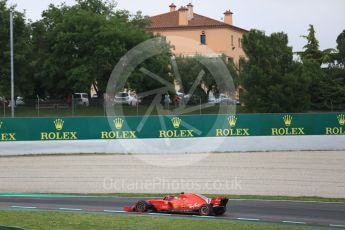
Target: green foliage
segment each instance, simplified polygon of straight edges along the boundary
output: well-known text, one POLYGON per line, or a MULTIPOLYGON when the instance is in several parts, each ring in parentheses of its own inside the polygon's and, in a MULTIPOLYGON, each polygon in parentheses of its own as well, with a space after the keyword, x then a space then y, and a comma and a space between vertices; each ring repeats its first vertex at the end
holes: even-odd
POLYGON ((323 51, 319 50, 318 42, 315 36, 315 31, 312 25, 310 25, 308 36, 304 36, 307 40, 307 44, 304 51, 300 53, 303 63, 304 72, 311 80, 309 91, 311 102, 311 109, 316 110, 341 110, 345 108, 345 101, 344 97, 345 87, 345 72, 342 65, 344 63, 345 45, 345 31, 338 36, 337 43, 338 52, 334 53, 334 49, 327 49, 323 51), (321 69, 321 63, 328 63, 328 68, 321 69))
MULTIPOLYGON (((178 81, 178 84, 182 86, 182 91, 186 94, 191 94, 191 90, 194 84, 198 83, 196 87, 190 102, 192 104, 200 104, 200 98, 202 103, 207 103, 209 95, 211 91, 216 97, 219 96, 222 87, 221 82, 217 82, 215 76, 212 75, 210 71, 205 64, 209 63, 211 66, 212 58, 210 58, 199 56, 193 57, 176 57, 176 64, 178 68, 179 74, 181 78, 181 82, 178 81), (204 72, 202 79, 198 82, 198 77, 204 72)), ((238 76, 236 68, 233 62, 229 61, 230 62, 226 63, 228 70, 233 78, 238 79, 238 76)), ((173 76, 177 79, 178 79, 178 76, 173 76)))
MULTIPOLYGON (((150 58, 146 60, 146 61, 142 63, 132 72, 125 85, 126 88, 136 91, 138 93, 143 93, 149 91, 158 89, 166 86, 158 81, 153 79, 145 73, 140 70, 143 69, 148 71, 157 76, 159 76, 160 79, 165 80, 173 85, 174 79, 170 73, 171 57, 170 47, 164 38, 163 40, 156 41, 155 44, 163 49, 160 50, 161 54, 150 58)), ((146 96, 145 101, 149 101, 154 98, 155 95, 151 95, 147 97, 146 96)), ((171 93, 175 93, 174 87, 168 91, 171 93)))
POLYGON ((314 87, 310 90, 313 96, 312 105, 314 109, 321 110, 344 110, 345 106, 345 49, 345 30, 337 37, 337 52, 333 54, 333 63, 329 63, 328 67, 322 70, 323 75, 319 78, 314 80, 314 87))
POLYGON ((338 52, 336 56, 336 60, 337 60, 340 65, 341 63, 344 68, 345 66, 345 30, 343 30, 341 34, 337 37, 337 46, 338 52))
MULTIPOLYGON (((14 32, 15 94, 26 97, 47 96, 63 97, 76 92, 89 92, 91 85, 97 85, 99 96, 104 93, 112 70, 123 55, 140 43, 154 37, 145 30, 150 21, 140 12, 132 16, 127 10, 116 10, 114 0, 77 0, 75 5, 50 5, 42 14, 42 19, 35 22, 26 22, 24 14, 13 8, 9 9, 7 0, 0 0, 0 96, 10 97, 10 74, 9 13, 11 9, 14 13, 14 32)), ((253 112, 301 112, 309 109, 324 110, 342 110, 345 106, 345 30, 337 37, 337 51, 332 49, 320 50, 314 26, 310 24, 307 35, 303 36, 307 42, 300 54, 302 64, 293 60, 292 48, 288 46, 288 36, 283 33, 277 33, 267 36, 264 32, 253 30, 244 36, 243 45, 247 58, 240 60, 240 66, 235 66, 231 61, 226 64, 237 88, 242 85, 245 90, 243 101, 248 111, 253 112), (328 68, 321 69, 322 64, 328 63, 328 68)), ((207 102, 210 92, 218 96, 221 84, 217 83, 207 68, 201 64, 202 57, 186 58, 177 56, 176 61, 181 77, 181 83, 184 93, 188 94, 201 71, 206 73, 197 85, 191 103, 207 102)), ((175 66, 171 64, 170 46, 165 43, 165 53, 151 58, 139 65, 129 77, 125 86, 140 93, 162 87, 162 84, 144 74, 140 69, 144 68, 171 83, 179 79, 173 74, 175 66)))
POLYGON ((293 61, 293 57, 292 48, 288 46, 288 36, 283 33, 274 33, 267 37, 264 32, 256 30, 252 30, 244 36, 243 43, 243 47, 248 59, 243 65, 243 69, 241 74, 243 78, 243 85, 246 90, 244 97, 244 101, 248 111, 255 112, 300 112, 308 110, 309 104, 309 100, 308 89, 310 80, 308 75, 301 64, 293 61))
MULTIPOLYGON (((97 84, 100 95, 104 93, 110 76, 111 72, 122 56, 128 52, 131 48, 144 41, 153 37, 152 35, 146 32, 147 18, 143 17, 140 12, 133 16, 126 11, 115 11, 114 5, 107 1, 95 0, 78 0, 76 5, 72 6, 68 6, 64 4, 60 6, 50 5, 48 9, 42 13, 43 19, 32 24, 34 53, 33 54, 35 62, 31 64, 35 70, 31 77, 35 83, 40 94, 56 94, 54 96, 70 95, 74 92, 88 92, 92 84, 97 84)), ((152 87, 151 79, 146 76, 142 76, 137 73, 136 84, 132 82, 128 84, 138 91, 142 91, 152 87)), ((159 57, 151 59, 148 64, 154 71, 158 68, 167 68, 166 60, 169 56, 169 52, 165 57, 159 57)))
POLYGON ((317 83, 313 89, 313 93, 314 95, 312 103, 314 109, 321 110, 326 110, 330 111, 339 110, 344 110, 345 106, 345 73, 344 69, 333 67, 324 70, 325 74, 322 77, 317 83))
POLYGON ((303 73, 309 80, 310 78, 310 83, 308 91, 309 91, 311 107, 313 109, 318 109, 320 104, 320 100, 322 100, 322 94, 320 94, 321 88, 321 84, 320 86, 321 81, 325 78, 325 75, 321 68, 319 63, 317 60, 309 59, 305 59, 303 63, 303 73))
MULTIPOLYGON (((200 59, 203 57, 176 57, 176 64, 178 68, 179 74, 181 78, 181 83, 179 80, 178 84, 182 87, 182 91, 186 94, 190 94, 193 84, 195 84, 199 75, 203 70, 205 73, 201 81, 199 81, 195 90, 192 97, 191 104, 199 104, 201 98, 202 103, 208 102, 208 95, 209 91, 205 91, 202 86, 204 82, 208 89, 210 89, 216 85, 215 81, 210 72, 201 64, 200 59)), ((174 77, 178 80, 178 75, 174 77)))
POLYGON ((327 49, 322 51, 319 48, 319 42, 316 37, 316 32, 313 25, 309 25, 308 34, 309 35, 303 36, 301 36, 307 40, 307 44, 303 47, 304 51, 299 53, 301 57, 303 62, 306 60, 313 60, 318 62, 316 63, 318 63, 320 67, 322 63, 326 63, 331 61, 332 52, 335 50, 331 49, 327 49))
POLYGON ((319 49, 319 42, 316 38, 316 33, 313 25, 309 25, 308 33, 309 34, 305 36, 301 36, 307 40, 307 43, 304 47, 303 46, 304 50, 301 54, 301 56, 302 60, 309 59, 317 60, 321 63, 322 54, 320 50, 319 49))

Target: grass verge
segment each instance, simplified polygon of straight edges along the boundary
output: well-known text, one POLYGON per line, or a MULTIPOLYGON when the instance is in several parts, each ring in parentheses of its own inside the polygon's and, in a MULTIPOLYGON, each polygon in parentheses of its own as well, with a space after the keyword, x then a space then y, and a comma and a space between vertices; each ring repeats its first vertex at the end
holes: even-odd
MULTIPOLYGON (((264 200, 287 201, 304 201, 325 202, 345 202, 345 198, 329 198, 313 196, 274 196, 252 195, 241 195, 219 194, 202 194, 208 197, 213 197, 217 196, 226 197, 233 200, 237 199, 252 200, 264 200)), ((16 196, 39 197, 52 197, 81 196, 104 197, 119 197, 136 198, 159 197, 163 197, 168 194, 152 193, 123 193, 101 194, 92 194, 88 193, 84 194, 65 194, 43 193, 0 193, 0 197, 3 196, 16 196)), ((170 194, 171 195, 180 195, 178 194, 170 194)))
POLYGON ((55 212, 5 211, 0 211, 0 226, 9 226, 21 228, 29 230, 31 229, 40 230, 50 230, 61 229, 66 230, 71 229, 75 230, 100 229, 124 229, 128 230, 133 229, 139 229, 143 230, 148 229, 185 229, 196 229, 200 230, 217 229, 228 229, 245 230, 249 229, 266 230, 280 229, 284 230, 295 229, 311 229, 309 228, 297 228, 297 226, 278 225, 262 223, 252 223, 236 221, 197 219, 175 218, 165 218, 146 216, 125 216, 117 215, 95 214, 82 214, 55 212))
MULTIPOLYGON (((235 199, 256 200, 266 200, 287 201, 304 201, 325 202, 345 202, 345 198, 329 198, 314 196, 281 196, 259 195, 241 195, 221 194, 201 194, 207 197, 216 197, 214 196, 226 197, 230 199, 235 199)), ((130 197, 128 198, 134 197, 132 198, 139 197, 163 197, 168 194, 162 194, 156 193, 158 194, 142 193, 116 193, 112 194, 79 194, 82 195, 92 196, 121 197, 130 197)), ((173 195, 180 195, 178 194, 170 194, 173 195)))
MULTIPOLYGON (((42 109, 38 112, 34 106, 31 107, 27 106, 18 106, 15 111, 16 117, 37 117, 38 115, 41 117, 67 117, 100 116, 102 117, 107 115, 105 110, 103 106, 77 107, 74 111, 70 108, 64 109, 42 109)), ((115 111, 121 111, 120 115, 130 116, 145 115, 150 106, 148 105, 140 105, 139 107, 127 106, 115 106, 115 111)), ((184 111, 188 111, 188 108, 192 108, 193 110, 189 112, 175 114, 178 115, 197 115, 202 114, 206 115, 211 114, 219 114, 220 110, 220 105, 212 105, 214 106, 198 109, 194 109, 199 107, 191 106, 187 106, 184 111)), ((5 112, 4 114, 1 104, 0 107, 0 117, 10 117, 11 113, 10 108, 6 108, 5 112)), ((170 110, 164 110, 164 113, 170 114, 175 112, 174 111, 177 107, 171 106, 170 110)), ((242 106, 237 106, 236 109, 238 113, 245 111, 242 106)), ((157 115, 163 113, 160 111, 159 113, 155 108, 150 115, 157 115)), ((221 106, 226 106, 225 104, 221 106)))

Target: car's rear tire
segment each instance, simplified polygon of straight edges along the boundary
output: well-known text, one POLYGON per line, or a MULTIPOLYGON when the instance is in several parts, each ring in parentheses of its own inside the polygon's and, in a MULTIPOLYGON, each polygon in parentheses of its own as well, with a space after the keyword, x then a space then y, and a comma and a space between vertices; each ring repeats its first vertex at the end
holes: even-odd
POLYGON ((148 211, 149 205, 146 201, 138 201, 135 206, 135 211, 138 212, 142 212, 140 213, 146 212, 148 211))
POLYGON ((208 204, 205 204, 201 206, 199 210, 200 217, 201 216, 209 216, 214 215, 213 210, 213 209, 212 205, 208 204))

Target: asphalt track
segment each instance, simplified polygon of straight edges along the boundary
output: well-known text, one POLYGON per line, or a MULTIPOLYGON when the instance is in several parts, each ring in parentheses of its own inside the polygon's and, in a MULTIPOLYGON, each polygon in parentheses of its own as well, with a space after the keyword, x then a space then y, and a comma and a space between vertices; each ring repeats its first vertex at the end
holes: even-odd
MULTIPOLYGON (((143 215, 154 215, 167 217, 200 218, 206 218, 224 220, 235 220, 255 222, 266 222, 297 225, 304 226, 318 226, 345 229, 345 203, 327 202, 310 202, 288 201, 274 201, 252 200, 230 200, 228 204, 228 210, 223 217, 202 217, 191 215, 149 214, 140 214, 143 215)), ((128 198, 106 197, 23 197, 7 196, 5 197, 0 197, 0 210, 34 210, 53 211, 99 213, 108 213, 130 215, 138 215, 134 213, 124 213, 122 210, 123 206, 130 206, 136 202, 146 198, 128 198)))

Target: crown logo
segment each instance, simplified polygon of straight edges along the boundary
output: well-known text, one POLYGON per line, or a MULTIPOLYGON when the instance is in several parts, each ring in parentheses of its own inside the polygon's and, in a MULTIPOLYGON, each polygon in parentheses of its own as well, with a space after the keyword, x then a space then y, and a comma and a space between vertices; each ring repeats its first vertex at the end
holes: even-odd
POLYGON ((237 122, 237 117, 235 116, 231 116, 229 117, 228 118, 228 122, 230 126, 231 127, 235 127, 237 122))
POLYGON ((64 121, 61 119, 56 119, 54 122, 54 124, 57 131, 58 129, 58 131, 62 130, 64 125, 64 121))
POLYGON ((174 128, 176 128, 176 129, 180 127, 182 120, 180 118, 176 117, 172 118, 171 120, 174 128))
POLYGON ((0 130, 2 127, 3 123, 4 122, 0 121, 0 130))
POLYGON ((344 114, 340 114, 340 116, 339 114, 337 118, 338 118, 339 125, 343 126, 344 124, 345 126, 345 115, 344 114))
POLYGON ((285 115, 283 118, 283 119, 285 126, 289 127, 290 126, 291 126, 293 118, 291 115, 285 115))
POLYGON ((124 120, 120 118, 116 118, 113 122, 114 122, 115 128, 119 130, 122 129, 124 121, 124 120))

